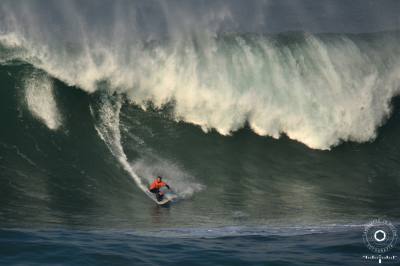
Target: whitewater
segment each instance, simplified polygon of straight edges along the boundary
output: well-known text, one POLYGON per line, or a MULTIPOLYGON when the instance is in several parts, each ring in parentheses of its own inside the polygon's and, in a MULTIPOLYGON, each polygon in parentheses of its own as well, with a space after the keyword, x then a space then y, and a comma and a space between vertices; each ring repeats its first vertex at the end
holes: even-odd
MULTIPOLYGON (((186 11, 178 9, 157 11, 165 14, 167 26, 161 33, 150 30, 145 35, 141 27, 146 24, 139 14, 121 10, 117 4, 108 20, 96 23, 84 16, 85 12, 77 10, 75 5, 64 3, 69 13, 57 26, 44 25, 47 20, 29 16, 22 17, 20 9, 37 7, 34 3, 21 6, 11 4, 2 6, 2 20, 0 32, 0 43, 7 52, 2 54, 2 61, 22 60, 44 71, 50 76, 90 93, 101 91, 123 95, 128 101, 144 110, 149 108, 164 109, 172 105, 171 119, 198 125, 204 132, 215 131, 223 135, 230 135, 244 127, 249 127, 258 135, 276 138, 285 135, 314 149, 330 149, 344 141, 366 142, 375 140, 377 129, 389 117, 391 110, 391 99, 399 93, 399 32, 387 32, 367 34, 316 34, 303 32, 274 34, 230 32, 220 32, 220 27, 235 15, 228 9, 218 9, 207 18, 195 23, 183 14, 183 26, 177 26, 172 14, 186 11), (60 28, 72 30, 68 36, 60 36, 60 28)), ((55 114, 49 127, 58 128, 61 120, 55 114)), ((57 108, 48 106, 55 112, 57 108)))

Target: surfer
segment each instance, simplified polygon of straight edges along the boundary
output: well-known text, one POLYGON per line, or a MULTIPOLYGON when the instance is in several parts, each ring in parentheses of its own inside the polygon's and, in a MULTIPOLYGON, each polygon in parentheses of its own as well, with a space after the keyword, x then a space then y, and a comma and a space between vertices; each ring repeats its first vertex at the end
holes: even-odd
POLYGON ((154 182, 150 185, 149 190, 151 192, 155 194, 156 194, 157 201, 162 201, 164 194, 160 189, 161 188, 165 186, 166 187, 169 189, 170 189, 170 186, 164 182, 162 181, 162 177, 160 176, 158 176, 154 182))

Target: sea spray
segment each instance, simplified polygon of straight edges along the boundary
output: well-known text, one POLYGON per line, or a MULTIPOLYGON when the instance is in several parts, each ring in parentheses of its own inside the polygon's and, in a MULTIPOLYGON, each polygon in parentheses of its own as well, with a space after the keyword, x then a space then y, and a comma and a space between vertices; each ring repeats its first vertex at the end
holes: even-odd
POLYGON ((190 197, 195 193, 202 190, 206 187, 196 182, 194 177, 184 170, 184 168, 176 163, 170 161, 162 158, 153 154, 147 154, 140 159, 136 160, 132 163, 132 167, 135 171, 139 175, 149 183, 151 183, 158 176, 162 176, 165 182, 167 182, 171 188, 173 192, 177 194, 181 198, 186 198, 190 197))
POLYGON ((45 124, 49 129, 53 130, 57 130, 62 124, 62 116, 57 105, 53 89, 53 84, 51 78, 44 73, 35 70, 35 72, 27 76, 24 81, 25 93, 25 99, 26 105, 32 114, 34 116, 45 124))
POLYGON ((88 61, 81 59, 76 67, 70 62, 61 68, 53 64, 61 59, 46 61, 42 60, 39 66, 70 84, 77 85, 89 92, 96 91, 99 81, 105 80, 110 93, 117 92, 126 95, 133 104, 145 107, 150 103, 156 108, 161 108, 167 104, 173 103, 173 112, 175 119, 198 125, 205 131, 213 129, 224 135, 228 135, 247 124, 259 135, 278 138, 282 133, 313 148, 327 149, 347 140, 361 142, 370 141, 376 137, 376 129, 390 113, 390 99, 398 93, 398 78, 399 63, 396 56, 398 52, 393 45, 394 41, 386 43, 384 38, 379 38, 371 44, 344 36, 329 37, 329 43, 325 38, 306 34, 297 36, 288 43, 283 36, 227 36, 209 40, 206 47, 197 47, 192 43, 184 41, 178 50, 170 43, 161 43, 151 47, 132 48, 129 63, 120 53, 105 47, 100 53, 97 49, 88 52, 88 61), (384 46, 380 52, 373 47, 380 43, 384 46))
MULTIPOLYGON (((132 103, 144 108, 151 103, 156 109, 172 103, 174 119, 198 125, 206 132, 214 130, 224 135, 229 135, 247 124, 256 134, 278 138, 283 134, 316 149, 328 149, 344 141, 366 142, 375 139, 377 129, 391 113, 390 100, 399 93, 399 32, 389 32, 362 34, 328 34, 292 33, 272 34, 223 31, 223 25, 232 23, 233 12, 225 5, 217 6, 216 11, 206 16, 196 13, 192 18, 184 6, 173 9, 156 1, 147 8, 163 14, 158 21, 148 21, 143 18, 137 3, 123 9, 117 4, 108 18, 99 24, 95 17, 85 16, 91 9, 85 5, 81 8, 63 1, 63 10, 67 14, 60 22, 54 17, 58 8, 54 5, 54 14, 43 17, 21 15, 27 6, 16 4, 3 5, 4 23, 0 31, 0 43, 15 46, 27 53, 16 53, 17 58, 27 62, 70 85, 78 87, 90 93, 99 91, 99 83, 106 83, 110 95, 115 92, 126 95, 132 103), (162 24, 166 27, 154 27, 162 24), (58 21, 53 24, 48 21, 58 21)), ((36 4, 32 4, 33 10, 38 10, 36 4)))

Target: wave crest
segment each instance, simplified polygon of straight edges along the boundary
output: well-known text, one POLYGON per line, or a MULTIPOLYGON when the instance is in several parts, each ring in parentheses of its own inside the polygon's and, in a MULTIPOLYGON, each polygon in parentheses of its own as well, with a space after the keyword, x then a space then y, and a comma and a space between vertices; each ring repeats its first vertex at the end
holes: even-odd
MULTIPOLYGON (((24 31, 25 20, 13 19, 1 35, 0 39, 24 48, 23 59, 70 85, 77 86, 90 93, 106 89, 112 94, 116 92, 126 95, 132 103, 146 108, 149 102, 158 109, 173 102, 173 113, 176 120, 199 125, 205 132, 214 129, 225 136, 248 124, 256 134, 278 138, 282 133, 315 149, 329 149, 343 141, 363 142, 373 140, 376 136, 376 130, 390 113, 390 99, 399 93, 399 49, 397 44, 400 38, 398 32, 361 35, 316 35, 301 33, 293 33, 270 35, 229 33, 217 34, 218 28, 201 29, 191 24, 180 32, 176 30, 154 38, 139 31, 138 21, 124 21, 127 17, 118 17, 110 27, 97 28, 96 24, 79 15, 79 11, 70 9, 80 23, 68 19, 60 25, 72 31, 75 36, 61 36, 58 27, 48 29, 45 35, 36 33, 32 27, 24 31)), ((38 19, 35 29, 49 23, 38 19)), ((229 18, 228 9, 220 19, 229 18)))

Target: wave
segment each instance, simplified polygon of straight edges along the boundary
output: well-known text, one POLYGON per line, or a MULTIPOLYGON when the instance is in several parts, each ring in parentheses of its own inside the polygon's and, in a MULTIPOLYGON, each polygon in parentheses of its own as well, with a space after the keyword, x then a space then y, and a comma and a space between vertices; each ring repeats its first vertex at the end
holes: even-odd
MULTIPOLYGON (((366 142, 375 139, 377 129, 389 115, 391 110, 390 100, 399 93, 399 78, 400 67, 398 42, 400 38, 398 32, 392 32, 354 35, 348 34, 328 34, 290 33, 270 35, 265 34, 221 33, 210 26, 204 30, 199 29, 203 24, 179 30, 170 30, 158 36, 139 32, 137 20, 129 24, 117 21, 106 30, 97 28, 93 22, 81 17, 78 11, 72 10, 78 18, 78 23, 73 21, 74 16, 66 18, 61 26, 70 29, 78 24, 78 30, 71 31, 72 36, 63 36, 53 27, 36 31, 34 27, 22 28, 28 20, 18 20, 19 13, 10 13, 0 36, 0 42, 7 51, 6 61, 16 59, 25 61, 72 86, 78 87, 89 93, 106 90, 111 96, 115 93, 123 95, 132 103, 146 110, 149 106, 159 109, 172 105, 172 119, 198 125, 206 132, 214 130, 223 135, 229 135, 247 125, 258 135, 279 138, 282 134, 316 149, 328 149, 344 141, 366 142)), ((40 18, 32 17, 30 22, 38 28, 44 25, 40 18)))
MULTIPOLYGON (((175 123, 162 111, 150 109, 145 111, 130 105, 125 96, 118 94, 110 95, 106 86, 102 91, 91 94, 69 87, 27 64, 0 66, 0 82, 4 88, 1 92, 0 105, 4 130, 0 131, 0 165, 3 177, 3 226, 20 226, 67 225, 122 228, 169 228, 200 227, 206 230, 192 233, 201 235, 210 229, 216 234, 246 234, 247 230, 230 226, 286 225, 348 223, 382 216, 388 211, 393 214, 399 213, 396 198, 398 178, 395 174, 398 168, 399 97, 394 102, 395 109, 391 119, 380 131, 380 136, 374 143, 359 145, 350 143, 328 152, 315 151, 286 139, 276 141, 260 138, 249 130, 242 130, 230 139, 214 133, 205 135, 195 127, 182 123, 175 123), (168 208, 158 208, 142 193, 154 175, 162 175, 182 199, 190 198, 168 208), (33 91, 35 105, 50 99, 57 108, 49 110, 62 118, 57 130, 48 130, 44 114, 36 116, 26 103, 26 90, 27 80, 38 85, 33 91), (42 93, 41 84, 51 86, 52 94, 42 93), (228 228, 217 230, 219 226, 228 228)), ((191 230, 176 234, 191 235, 191 230)), ((388 218, 398 221, 396 214, 388 218)))

